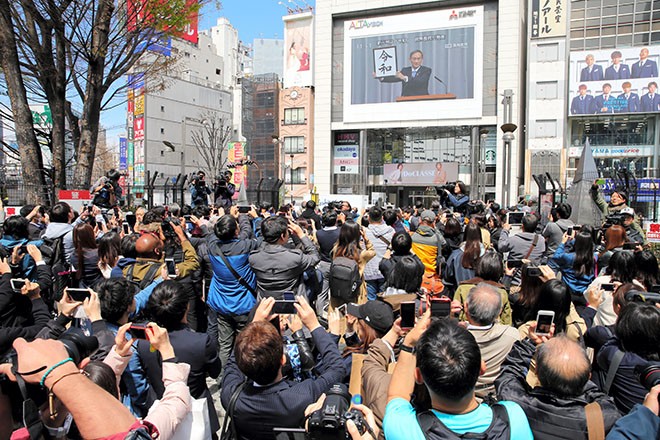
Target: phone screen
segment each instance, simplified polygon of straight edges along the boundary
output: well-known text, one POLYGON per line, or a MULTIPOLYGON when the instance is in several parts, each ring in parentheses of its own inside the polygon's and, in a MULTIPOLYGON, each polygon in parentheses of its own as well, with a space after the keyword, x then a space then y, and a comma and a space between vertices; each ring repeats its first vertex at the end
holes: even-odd
POLYGON ((573 227, 569 227, 567 230, 567 234, 568 236, 572 236, 573 234, 573 227))
POLYGON ((518 268, 522 267, 523 261, 521 260, 507 260, 507 262, 506 262, 509 269, 518 268))
POLYGON ((26 284, 26 280, 22 279, 11 279, 10 281, 12 289, 17 292, 21 291, 22 287, 26 284))
POLYGON ((515 225, 522 224, 522 220, 524 216, 524 212, 511 212, 507 214, 507 223, 513 225, 515 225))
POLYGON ((130 326, 129 331, 129 332, 132 337, 132 338, 139 339, 148 340, 146 332, 147 326, 143 324, 135 324, 130 326))
POLYGON ((344 317, 347 313, 347 304, 342 304, 341 306, 337 307, 337 309, 344 317))
POLYGON ((450 315, 451 309, 451 300, 448 298, 440 298, 431 300, 430 304, 431 308, 431 317, 446 317, 450 315))
POLYGON ((282 300, 276 300, 271 311, 272 313, 277 314, 297 314, 297 310, 294 305, 297 302, 294 300, 288 300, 284 299, 282 300))
POLYGON ((123 222, 122 226, 123 228, 123 233, 125 234, 129 234, 130 232, 130 224, 129 226, 128 222, 123 222))
POLYGON ((615 285, 612 283, 605 283, 601 284, 601 289, 608 292, 613 292, 615 289, 615 285))
POLYGON ((409 302, 403 302, 400 304, 401 324, 401 328, 409 329, 414 327, 415 323, 415 301, 409 302))
POLYGON ((537 321, 536 334, 541 335, 549 335, 554 319, 554 313, 550 312, 543 313, 543 311, 539 311, 537 317, 537 321))
POLYGON ((168 275, 168 277, 173 278, 177 277, 176 276, 176 265, 173 258, 166 258, 165 261, 167 269, 168 275))
POLYGON ((88 289, 76 288, 67 288, 66 291, 70 299, 74 301, 79 301, 81 302, 90 297, 90 292, 88 289))

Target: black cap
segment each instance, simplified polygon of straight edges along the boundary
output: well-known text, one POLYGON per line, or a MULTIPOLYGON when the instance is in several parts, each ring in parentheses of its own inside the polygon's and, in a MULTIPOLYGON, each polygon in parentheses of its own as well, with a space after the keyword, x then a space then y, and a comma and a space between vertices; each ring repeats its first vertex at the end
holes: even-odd
POLYGON ((386 334, 392 326, 394 321, 394 316, 392 307, 386 302, 378 300, 373 300, 361 305, 359 305, 352 303, 347 304, 347 314, 349 314, 363 320, 371 327, 382 334, 386 334))

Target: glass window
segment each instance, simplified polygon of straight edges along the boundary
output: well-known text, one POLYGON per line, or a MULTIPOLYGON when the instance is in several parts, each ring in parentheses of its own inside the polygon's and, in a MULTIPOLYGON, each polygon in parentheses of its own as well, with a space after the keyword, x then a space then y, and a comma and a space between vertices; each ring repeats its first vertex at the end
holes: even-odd
POLYGON ((292 169, 289 167, 285 177, 285 182, 289 184, 293 183, 294 184, 306 184, 306 168, 298 168, 292 169))
POLYGON ((285 154, 291 154, 304 153, 305 149, 304 136, 289 136, 284 138, 284 148, 285 154))
POLYGON ((306 122, 305 113, 304 108, 289 108, 284 110, 284 125, 305 124, 306 122))

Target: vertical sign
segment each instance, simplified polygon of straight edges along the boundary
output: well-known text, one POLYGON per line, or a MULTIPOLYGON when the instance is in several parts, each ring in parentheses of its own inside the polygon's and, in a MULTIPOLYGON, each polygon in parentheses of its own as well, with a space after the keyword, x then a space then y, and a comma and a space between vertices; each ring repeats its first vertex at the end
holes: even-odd
POLYGON ((285 29, 284 30, 285 35, 283 80, 285 89, 295 86, 305 87, 313 85, 313 55, 312 51, 313 47, 313 14, 310 12, 290 15, 283 17, 285 29))
POLYGON ((337 132, 335 135, 335 139, 333 151, 333 156, 334 174, 360 174, 359 167, 360 162, 359 157, 359 132, 337 132))
MULTIPOLYGON (((228 163, 235 163, 240 161, 245 158, 246 143, 242 142, 230 142, 228 145, 228 163)), ((243 184, 246 177, 247 167, 243 166, 241 167, 236 167, 230 170, 232 173, 232 177, 231 182, 239 189, 242 184, 243 184)), ((238 190, 236 193, 236 197, 238 197, 238 190)))
POLYGON ((532 38, 537 38, 560 37, 566 35, 566 12, 564 4, 565 0, 532 0, 532 38))
POLYGON ((127 156, 127 146, 128 146, 126 137, 120 137, 119 142, 119 171, 125 171, 128 169, 127 156))

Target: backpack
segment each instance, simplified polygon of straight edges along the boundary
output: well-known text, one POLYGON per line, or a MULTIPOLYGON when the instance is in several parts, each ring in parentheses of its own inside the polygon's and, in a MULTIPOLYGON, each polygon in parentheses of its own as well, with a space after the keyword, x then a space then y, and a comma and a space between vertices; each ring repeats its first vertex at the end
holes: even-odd
POLYGON ((329 272, 329 280, 330 294, 332 298, 336 298, 348 302, 352 302, 356 300, 362 283, 362 278, 360 274, 357 262, 352 259, 344 257, 338 257, 332 260, 329 272))
POLYGON ((493 412, 493 417, 490 426, 483 433, 477 433, 467 432, 463 434, 459 434, 452 431, 444 425, 436 415, 430 410, 418 414, 417 419, 420 427, 424 434, 425 438, 430 440, 439 439, 469 439, 490 440, 511 439, 511 431, 507 409, 502 404, 494 404, 490 406, 493 412))
POLYGON ((69 264, 66 261, 66 257, 64 247, 64 238, 65 234, 55 238, 43 238, 44 243, 41 249, 45 263, 51 267, 52 275, 52 294, 50 299, 54 302, 58 302, 62 297, 65 288, 70 287, 70 288, 77 287, 77 282, 69 264))
POLYGON ((127 272, 125 278, 131 283, 138 286, 138 290, 143 290, 153 282, 160 274, 162 264, 158 263, 151 263, 145 275, 142 280, 135 279, 133 274, 135 266, 135 262, 128 267, 127 272))

